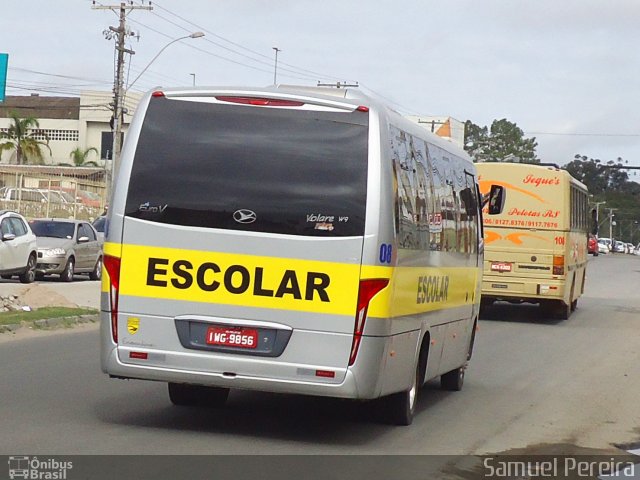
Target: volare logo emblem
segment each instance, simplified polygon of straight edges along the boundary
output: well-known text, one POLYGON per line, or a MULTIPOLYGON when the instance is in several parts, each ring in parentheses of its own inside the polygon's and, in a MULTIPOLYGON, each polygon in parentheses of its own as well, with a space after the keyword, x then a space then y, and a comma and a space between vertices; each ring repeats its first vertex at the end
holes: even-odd
POLYGON ((233 212, 233 217, 235 221, 242 224, 247 224, 252 223, 257 220, 256 213, 251 210, 245 209, 240 209, 233 212))

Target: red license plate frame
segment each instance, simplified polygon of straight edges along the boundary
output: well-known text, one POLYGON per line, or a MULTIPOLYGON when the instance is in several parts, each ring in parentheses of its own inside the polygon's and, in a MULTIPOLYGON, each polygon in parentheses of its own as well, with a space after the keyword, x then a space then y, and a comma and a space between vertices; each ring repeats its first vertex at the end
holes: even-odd
POLYGON ((205 339, 206 345, 248 349, 255 349, 258 345, 258 330, 249 328, 239 327, 217 326, 212 326, 207 329, 205 339))

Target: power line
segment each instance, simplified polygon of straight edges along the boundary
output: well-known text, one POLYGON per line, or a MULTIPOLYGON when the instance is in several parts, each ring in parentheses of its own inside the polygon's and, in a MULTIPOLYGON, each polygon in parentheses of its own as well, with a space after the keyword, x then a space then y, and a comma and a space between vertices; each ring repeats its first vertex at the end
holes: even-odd
MULTIPOLYGON (((271 57, 234 42, 211 31, 165 8, 157 3, 154 3, 154 6, 190 25, 204 31, 208 34, 236 47, 246 51, 261 59, 258 59, 209 39, 205 39, 207 42, 262 65, 266 65, 270 67, 273 63, 271 57)), ((310 80, 317 81, 319 78, 324 79, 329 79, 340 80, 346 78, 343 76, 339 77, 302 68, 283 61, 279 59, 279 72, 285 71, 294 75, 283 75, 289 78, 294 78, 304 80, 310 80)), ((154 15, 183 30, 189 30, 184 27, 154 12, 154 15)), ((250 67, 250 65, 239 63, 241 65, 250 67)))
POLYGON ((567 133, 561 132, 523 132, 527 135, 543 135, 566 136, 583 136, 606 137, 640 137, 640 134, 625 134, 603 133, 583 133, 571 132, 567 133))

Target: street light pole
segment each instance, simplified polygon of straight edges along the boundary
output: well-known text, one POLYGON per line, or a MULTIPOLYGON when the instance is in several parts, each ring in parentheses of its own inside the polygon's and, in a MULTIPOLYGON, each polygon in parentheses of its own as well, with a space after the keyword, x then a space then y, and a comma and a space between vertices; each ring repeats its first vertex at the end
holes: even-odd
POLYGON ((163 51, 171 45, 179 41, 189 38, 200 38, 206 35, 202 32, 194 32, 192 34, 177 38, 171 41, 164 46, 152 59, 138 75, 127 87, 128 91, 146 71, 153 62, 161 55, 163 51))
POLYGON ((275 52, 274 74, 274 85, 278 84, 277 83, 277 67, 278 57, 278 53, 282 51, 282 50, 277 47, 272 47, 272 48, 275 52))

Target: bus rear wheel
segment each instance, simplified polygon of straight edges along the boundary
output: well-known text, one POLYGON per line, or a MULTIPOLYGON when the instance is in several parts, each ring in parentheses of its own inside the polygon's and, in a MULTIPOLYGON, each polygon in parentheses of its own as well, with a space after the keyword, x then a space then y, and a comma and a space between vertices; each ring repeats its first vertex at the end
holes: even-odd
POLYGON ((556 302, 555 310, 555 314, 558 319, 563 320, 567 320, 570 316, 573 310, 572 307, 572 302, 568 303, 568 304, 561 300, 556 302))
POLYGON ((466 365, 464 365, 458 368, 441 375, 441 387, 443 390, 454 391, 460 391, 463 387, 466 365))
POLYGON ((222 407, 226 402, 231 389, 218 387, 207 387, 203 386, 173 383, 168 383, 168 390, 170 401, 177 406, 203 406, 222 407))
POLYGON ((421 366, 417 365, 415 371, 412 384, 409 390, 397 393, 392 395, 387 398, 389 415, 393 424, 401 426, 407 426, 411 424, 415 415, 419 389, 420 367, 421 366))

